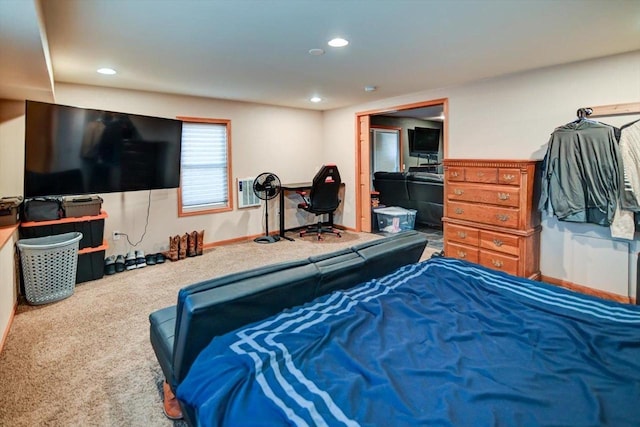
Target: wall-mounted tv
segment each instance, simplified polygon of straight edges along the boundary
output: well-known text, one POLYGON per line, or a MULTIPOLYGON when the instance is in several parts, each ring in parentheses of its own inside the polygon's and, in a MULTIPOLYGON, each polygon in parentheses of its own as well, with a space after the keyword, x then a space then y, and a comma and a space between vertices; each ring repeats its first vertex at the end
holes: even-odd
POLYGON ((417 127, 413 129, 408 129, 408 139, 410 156, 415 157, 425 157, 436 154, 439 152, 441 129, 417 127))
POLYGON ((182 122, 179 120, 76 107, 31 101, 26 101, 25 160, 24 195, 30 197, 53 195, 70 195, 172 188, 178 187, 180 182, 180 165, 182 122))

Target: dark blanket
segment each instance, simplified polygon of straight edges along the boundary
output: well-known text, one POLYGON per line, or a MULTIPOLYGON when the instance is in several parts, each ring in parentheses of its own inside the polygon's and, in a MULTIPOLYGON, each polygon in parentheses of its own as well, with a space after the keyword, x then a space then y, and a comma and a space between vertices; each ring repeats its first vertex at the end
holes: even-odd
POLYGON ((213 340, 198 358, 176 393, 180 399, 195 408, 201 425, 256 426, 305 425, 396 426, 638 426, 640 418, 640 308, 592 298, 536 282, 510 276, 457 260, 439 258, 408 266, 385 277, 342 292, 333 293, 308 304, 213 340))

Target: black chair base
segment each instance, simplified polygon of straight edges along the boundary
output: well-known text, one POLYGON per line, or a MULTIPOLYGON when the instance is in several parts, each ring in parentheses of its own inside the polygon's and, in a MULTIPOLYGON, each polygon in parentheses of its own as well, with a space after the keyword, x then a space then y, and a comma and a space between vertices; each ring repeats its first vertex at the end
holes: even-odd
POLYGON ((308 234, 316 234, 318 240, 323 240, 322 233, 328 233, 333 234, 338 236, 336 237, 341 237, 341 232, 337 229, 336 229, 331 226, 324 226, 320 221, 318 224, 310 225, 304 230, 300 231, 300 237, 303 237, 308 234))

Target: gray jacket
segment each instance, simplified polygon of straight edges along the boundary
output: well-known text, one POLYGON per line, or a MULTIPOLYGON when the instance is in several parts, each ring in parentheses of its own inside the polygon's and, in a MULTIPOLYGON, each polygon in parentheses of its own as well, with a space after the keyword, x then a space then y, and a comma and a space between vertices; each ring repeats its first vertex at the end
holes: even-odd
POLYGON ((609 226, 613 219, 617 204, 622 179, 621 168, 622 162, 613 127, 591 120, 584 119, 556 128, 552 133, 545 158, 539 207, 542 211, 547 209, 561 220, 577 222, 586 222, 609 226))

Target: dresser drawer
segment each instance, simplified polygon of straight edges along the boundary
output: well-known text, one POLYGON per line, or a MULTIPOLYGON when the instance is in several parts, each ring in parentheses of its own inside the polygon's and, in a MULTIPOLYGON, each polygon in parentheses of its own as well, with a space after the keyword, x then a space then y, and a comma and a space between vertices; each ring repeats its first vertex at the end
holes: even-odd
POLYGON ((488 185, 460 183, 451 183, 447 185, 447 200, 470 201, 478 203, 491 204, 501 206, 518 207, 520 200, 520 189, 516 187, 501 185, 488 185))
POLYGON ((482 205, 468 203, 451 201, 447 201, 447 217, 458 219, 511 228, 515 229, 518 228, 519 218, 519 209, 494 206, 482 205))
POLYGON ((477 229, 456 225, 446 224, 445 223, 444 234, 447 240, 461 243, 472 246, 478 246, 479 240, 479 230, 477 229))
POLYGON ((519 237, 511 235, 482 230, 480 232, 480 242, 479 246, 484 249, 487 249, 498 252, 517 256, 520 254, 519 243, 519 237))
POLYGON ((465 173, 465 182, 490 183, 498 183, 498 169, 490 167, 467 167, 465 173))
POLYGON ((479 250, 477 247, 473 247, 446 241, 444 246, 445 254, 448 257, 460 259, 475 263, 478 263, 479 259, 479 250))
POLYGON ((450 181, 461 182, 465 181, 465 168, 459 167, 451 167, 447 169, 446 179, 450 181))
POLYGON ((519 259, 520 258, 481 249, 479 256, 479 264, 484 266, 490 268, 514 275, 518 275, 518 269, 519 259))
POLYGON ((508 168, 500 168, 498 174, 498 181, 500 184, 515 185, 520 185, 521 179, 521 173, 520 169, 508 168))

